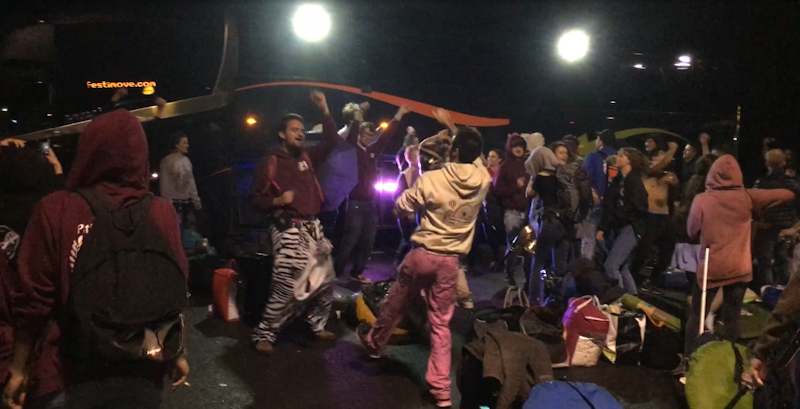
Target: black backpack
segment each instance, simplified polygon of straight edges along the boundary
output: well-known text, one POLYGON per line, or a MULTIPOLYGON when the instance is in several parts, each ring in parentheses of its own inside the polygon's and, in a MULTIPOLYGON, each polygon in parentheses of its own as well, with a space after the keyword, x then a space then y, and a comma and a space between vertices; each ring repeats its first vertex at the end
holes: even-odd
POLYGON ((187 282, 166 239, 148 214, 154 197, 149 193, 138 204, 125 208, 115 210, 105 195, 92 188, 77 191, 90 205, 95 216, 95 220, 80 249, 72 272, 66 313, 67 325, 66 330, 67 351, 77 362, 118 363, 148 360, 157 361, 171 360, 182 353, 184 333, 184 310, 188 304, 187 282))
POLYGON ((591 185, 587 172, 576 162, 560 165, 556 171, 558 183, 558 191, 557 195, 560 219, 565 223, 570 224, 578 223, 587 217, 592 205, 591 185))

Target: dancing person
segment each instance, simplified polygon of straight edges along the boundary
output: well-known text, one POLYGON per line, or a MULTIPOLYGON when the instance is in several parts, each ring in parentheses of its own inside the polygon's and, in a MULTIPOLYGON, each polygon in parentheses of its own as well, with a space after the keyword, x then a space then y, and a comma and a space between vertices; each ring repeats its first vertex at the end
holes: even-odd
POLYGON ((675 373, 679 374, 687 369, 688 358, 697 347, 700 314, 708 314, 709 305, 701 312, 701 301, 704 265, 708 262, 708 275, 707 279, 708 299, 714 299, 718 291, 723 291, 723 303, 719 314, 724 325, 722 336, 724 340, 736 342, 739 336, 739 321, 744 294, 748 283, 752 280, 751 227, 752 213, 768 207, 792 201, 795 197, 794 192, 784 189, 744 189, 742 172, 734 156, 726 155, 716 160, 710 170, 706 180, 707 191, 694 197, 687 224, 687 233, 693 239, 699 238, 701 247, 700 260, 697 270, 697 281, 693 284, 691 309, 686 326, 684 360, 675 373), (709 248, 709 259, 705 258, 705 248, 709 248))
POLYGON ((542 146, 533 153, 544 158, 544 164, 531 185, 527 195, 534 200, 537 211, 536 217, 531 219, 531 223, 536 224, 537 240, 535 254, 531 268, 527 272, 527 288, 531 302, 538 305, 544 301, 544 290, 540 273, 544 269, 551 266, 559 276, 563 277, 566 273, 571 241, 574 231, 571 226, 565 226, 560 219, 559 182, 556 173, 556 167, 564 165, 569 160, 568 149, 564 144, 558 144, 554 146, 559 154, 555 154, 550 148, 542 146))
MULTIPOLYGON (((507 244, 507 254, 513 241, 519 231, 525 224, 529 207, 525 192, 526 181, 528 177, 525 166, 526 159, 525 155, 526 143, 524 139, 517 134, 513 134, 507 139, 505 157, 500 168, 492 191, 501 201, 504 212, 504 226, 507 244)), ((508 257, 505 268, 509 285, 516 286, 514 271, 518 261, 512 257, 508 257)))
POLYGON ((422 211, 420 226, 412 237, 415 247, 405 258, 398 271, 398 278, 388 293, 374 327, 366 334, 358 332, 370 357, 379 357, 392 333, 407 311, 411 299, 424 291, 427 299, 429 322, 431 326, 431 354, 429 358, 426 379, 438 407, 445 408, 451 406, 450 397, 451 338, 449 322, 453 315, 460 256, 466 255, 471 246, 476 218, 490 183, 489 173, 481 163, 482 139, 480 133, 475 128, 466 128, 458 131, 452 143, 450 154, 451 161, 438 170, 429 171, 421 175, 414 186, 403 193, 396 203, 395 210, 403 215, 422 211))
POLYGON ((405 158, 406 150, 409 146, 413 146, 418 149, 420 143, 419 139, 416 134, 416 130, 410 126, 406 128, 406 134, 403 140, 403 143, 397 153, 395 159, 399 171, 404 171, 408 167, 413 164, 405 158))
POLYGON ((617 154, 616 143, 616 135, 611 131, 607 129, 600 132, 597 137, 595 142, 596 150, 588 154, 585 158, 582 166, 587 173, 592 186, 593 204, 593 208, 583 223, 584 237, 582 241, 581 251, 582 257, 592 260, 594 259, 596 243, 596 234, 598 226, 602 219, 603 211, 603 200, 608 183, 609 177, 605 160, 617 154))
POLYGON ((683 184, 687 183, 691 176, 695 174, 697 165, 701 157, 699 149, 691 143, 687 143, 684 148, 682 156, 683 160, 683 164, 679 179, 682 185, 683 184))
POLYGON ((53 149, 49 149, 46 153, 39 150, 25 148, 25 141, 8 138, 0 141, 0 181, 0 339, 4 340, 0 345, 0 379, 6 380, 11 358, 13 354, 13 308, 12 304, 13 292, 12 284, 17 274, 17 256, 29 220, 38 202, 46 195, 63 187, 64 183, 63 169, 53 149))
MULTIPOLYGON (((413 186, 420 174, 419 167, 419 160, 418 147, 414 145, 410 145, 405 148, 404 157, 405 161, 409 166, 398 175, 397 184, 398 187, 395 196, 395 200, 401 196, 405 191, 413 186)), ((417 226, 417 214, 403 215, 397 217, 397 221, 401 236, 401 242, 395 254, 395 264, 399 266, 405 256, 411 249, 412 243, 410 239, 417 226)))
POLYGON ((189 149, 188 137, 182 132, 178 132, 173 135, 173 152, 162 159, 159 168, 159 186, 161 197, 172 203, 176 210, 181 228, 195 228, 195 223, 194 211, 202 208, 193 173, 192 163, 186 155, 189 149))
MULTIPOLYGON (((785 203, 771 207, 759 211, 756 218, 758 222, 754 232, 753 255, 757 261, 752 288, 758 292, 763 285, 784 285, 788 282, 791 275, 789 269, 789 261, 787 253, 781 244, 781 238, 792 234, 783 230, 793 231, 798 219, 795 203, 785 203)), ((786 176, 785 171, 786 160, 783 151, 776 149, 771 149, 765 155, 765 164, 768 171, 764 177, 756 181, 754 188, 761 189, 786 189, 800 194, 798 182, 786 176)))
POLYGON ((335 269, 337 276, 343 275, 347 265, 351 262, 350 280, 364 284, 372 283, 363 274, 367 262, 372 252, 378 228, 378 209, 375 200, 375 184, 378 176, 377 161, 396 132, 403 117, 411 111, 405 106, 399 108, 392 120, 376 139, 373 123, 359 123, 355 120, 352 125, 360 127, 358 137, 351 136, 347 141, 356 147, 358 171, 358 182, 350 193, 347 206, 345 231, 335 262, 335 269))
POLYGON ((608 256, 604 264, 607 279, 625 289, 626 293, 636 295, 638 290, 631 274, 629 259, 645 230, 648 210, 648 196, 643 183, 643 177, 648 169, 647 159, 637 150, 633 148, 622 148, 616 156, 616 165, 621 172, 612 181, 605 193, 603 204, 603 217, 596 233, 596 240, 603 242, 606 232, 614 236, 614 244, 608 251, 608 256))
POLYGON ((267 214, 271 222, 269 229, 272 240, 273 264, 271 293, 260 323, 252 333, 255 349, 262 354, 269 355, 275 351, 273 345, 279 332, 287 323, 298 315, 303 315, 318 340, 335 341, 335 333, 325 330, 333 299, 334 276, 332 269, 325 269, 325 265, 330 261, 332 247, 329 240, 324 236, 320 222, 317 218, 323 197, 313 168, 322 162, 335 144, 342 143, 336 132, 336 125, 329 111, 325 95, 317 90, 312 95, 312 100, 323 116, 323 143, 308 149, 304 149, 305 135, 303 118, 296 114, 288 114, 281 119, 278 130, 280 145, 275 151, 261 160, 255 170, 253 184, 254 192, 253 205, 267 214), (312 288, 311 280, 305 285, 300 281, 310 262, 316 262, 318 267, 323 269, 324 278, 317 282, 317 288, 312 288), (311 292, 297 297, 296 290, 301 287, 311 292))
MULTIPOLYGON (((166 363, 147 359, 117 362, 79 359, 78 347, 67 339, 82 330, 74 321, 62 319, 67 311, 75 313, 71 286, 75 284, 74 270, 82 265, 86 248, 98 230, 96 217, 83 192, 90 191, 114 210, 113 214, 133 215, 134 209, 143 209, 142 213, 155 228, 152 234, 160 235, 172 261, 170 266, 183 275, 181 288, 171 288, 171 292, 186 293, 184 278, 188 275, 188 263, 183 251, 177 217, 171 203, 148 194, 150 178, 147 141, 139 120, 127 110, 119 109, 92 119, 78 140, 77 154, 66 183, 67 190, 53 193, 43 198, 36 207, 26 229, 25 239, 18 253, 19 282, 13 304, 15 323, 15 351, 4 395, 5 405, 20 409, 28 400, 32 407, 116 407, 159 408, 161 401, 163 379, 172 370, 176 371, 173 387, 184 384, 190 368, 183 355, 166 363), (35 385, 35 389, 26 391, 26 384, 35 385), (149 203, 147 209, 140 205, 149 203), (37 359, 29 359, 35 353, 37 359)), ((98 299, 106 299, 111 294, 98 294, 98 299)), ((114 218, 115 225, 129 219, 114 218)), ((143 280, 150 271, 141 271, 143 280)), ((126 297, 122 293, 115 302, 126 297)))

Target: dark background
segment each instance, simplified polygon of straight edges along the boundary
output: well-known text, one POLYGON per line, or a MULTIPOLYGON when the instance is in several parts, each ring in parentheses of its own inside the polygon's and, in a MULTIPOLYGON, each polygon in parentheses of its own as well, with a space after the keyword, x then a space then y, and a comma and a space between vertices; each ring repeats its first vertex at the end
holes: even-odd
MULTIPOLYGON (((0 114, 0 132, 12 135, 61 124, 65 115, 92 109, 109 98, 114 90, 85 89, 86 80, 157 81, 157 93, 170 101, 210 93, 219 68, 224 14, 230 13, 239 23, 240 48, 237 86, 284 80, 321 81, 376 90, 479 116, 510 118, 509 127, 483 129, 488 148, 502 146, 507 132, 541 132, 551 141, 567 133, 579 135, 606 128, 659 127, 692 139, 711 122, 734 119, 737 103, 743 107, 741 152, 754 152, 763 137, 774 137, 787 147, 795 145, 800 111, 796 66, 800 15, 797 2, 555 2, 509 1, 501 2, 389 1, 385 2, 324 2, 332 21, 331 33, 320 43, 307 43, 295 37, 290 20, 299 2, 168 3, 152 5, 68 5, 47 3, 19 7, 0 16, 0 37, 7 49, 9 36, 23 28, 33 45, 15 53, 4 50, 0 79, 0 105, 9 107, 9 112, 0 114), (592 41, 589 56, 581 62, 567 65, 554 52, 559 35, 571 28, 585 29, 592 41), (52 53, 35 46, 35 38, 51 32, 56 42, 52 53), (680 72, 672 65, 680 54, 692 55, 692 69, 680 72), (646 70, 632 69, 633 63, 644 63, 646 70)), ((242 141, 234 156, 260 155, 275 118, 282 112, 295 111, 309 117, 309 127, 317 122, 307 101, 308 90, 299 87, 238 92, 233 107, 215 119, 227 137, 242 141), (259 117, 259 125, 246 129, 242 119, 250 113, 259 117)), ((406 120, 424 135, 438 130, 432 119, 413 114, 406 120)), ((376 102, 367 118, 375 121, 390 117, 397 108, 376 102)), ((336 91, 327 92, 334 113, 343 103, 364 99, 336 91)), ((762 160, 741 154, 746 166, 757 173, 762 160)), ((730 138, 729 129, 714 134, 713 145, 730 138)))

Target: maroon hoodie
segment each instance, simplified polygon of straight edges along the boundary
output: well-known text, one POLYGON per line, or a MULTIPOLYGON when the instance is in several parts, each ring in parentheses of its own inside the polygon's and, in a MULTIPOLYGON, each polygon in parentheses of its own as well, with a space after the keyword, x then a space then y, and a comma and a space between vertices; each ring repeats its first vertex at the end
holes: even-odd
POLYGON ((323 119, 323 141, 319 144, 304 150, 306 155, 296 158, 284 149, 278 149, 261 159, 254 170, 253 188, 254 194, 252 201, 254 207, 265 212, 269 212, 274 209, 273 200, 284 192, 289 191, 294 191, 294 199, 293 203, 284 207, 293 217, 304 219, 315 218, 319 213, 321 204, 323 199, 314 169, 321 165, 330 151, 341 139, 337 132, 335 123, 331 115, 325 115, 323 119), (270 178, 268 169, 271 156, 275 157, 276 168, 274 178, 270 178), (307 156, 311 164, 306 164, 303 156, 307 156))
MULTIPOLYGON (((91 208, 80 195, 70 190, 93 186, 107 195, 112 204, 120 208, 134 205, 148 192, 149 182, 148 148, 144 132, 137 118, 127 111, 121 109, 95 118, 86 128, 78 143, 78 152, 67 182, 67 191, 56 192, 43 198, 37 206, 29 223, 18 256, 20 283, 19 294, 15 295, 13 309, 17 328, 24 328, 32 334, 40 334, 44 337, 41 352, 32 364, 29 385, 29 399, 64 389, 73 378, 70 362, 59 353, 60 327, 55 312, 65 307, 69 291, 70 278, 76 254, 79 258, 84 236, 90 232, 94 218, 91 208)), ((182 248, 177 217, 173 205, 160 198, 154 198, 150 211, 150 217, 161 230, 171 247, 184 274, 188 275, 188 263, 182 248)), ((154 381, 163 376, 162 372, 149 374, 154 381)))
MULTIPOLYGON (((364 147, 359 142, 360 132, 350 132, 347 139, 349 143, 355 146, 357 155, 358 182, 349 195, 350 199, 364 201, 370 201, 374 199, 376 193, 374 186, 377 180, 378 174, 377 162, 391 139, 396 133, 400 125, 400 121, 393 119, 389 123, 386 129, 381 132, 377 140, 368 146, 364 147)), ((360 122, 354 120, 350 129, 358 130, 360 126, 360 122)))
POLYGON ((504 210, 512 210, 520 212, 526 212, 530 209, 528 200, 525 196, 525 185, 521 189, 517 183, 518 178, 523 178, 526 184, 529 177, 526 171, 524 164, 526 159, 525 155, 518 158, 513 155, 512 150, 513 146, 517 145, 526 146, 525 140, 520 136, 515 134, 508 138, 505 150, 505 158, 502 163, 496 178, 493 190, 494 195, 500 198, 504 210))

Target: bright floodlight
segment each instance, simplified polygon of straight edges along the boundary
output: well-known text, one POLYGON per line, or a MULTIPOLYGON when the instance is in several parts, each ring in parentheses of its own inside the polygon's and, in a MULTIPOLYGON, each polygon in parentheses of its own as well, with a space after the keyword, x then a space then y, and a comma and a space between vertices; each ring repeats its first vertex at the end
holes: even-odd
POLYGON ((686 55, 681 55, 683 56, 679 56, 678 60, 683 63, 689 63, 691 62, 691 58, 690 57, 686 55))
POLYGON ((580 60, 587 54, 589 46, 589 37, 585 32, 578 30, 573 30, 562 35, 558 42, 557 48, 560 56, 569 62, 574 62, 580 60))
POLYGON ((321 6, 308 4, 300 6, 292 20, 293 27, 297 35, 304 40, 312 42, 317 42, 326 37, 330 30, 331 24, 329 15, 321 6))

